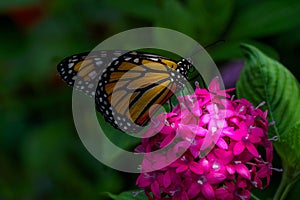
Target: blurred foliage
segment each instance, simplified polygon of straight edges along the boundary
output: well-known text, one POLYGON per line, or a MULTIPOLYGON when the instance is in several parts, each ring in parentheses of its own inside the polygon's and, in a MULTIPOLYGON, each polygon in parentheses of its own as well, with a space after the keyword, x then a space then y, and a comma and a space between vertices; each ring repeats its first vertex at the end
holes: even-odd
MULTIPOLYGON (((227 62, 241 59, 242 55, 238 46, 242 42, 253 44, 288 67, 299 80, 300 62, 298 54, 300 50, 300 2, 296 0, 264 1, 252 0, 212 0, 147 0, 143 1, 129 0, 88 0, 84 1, 74 0, 1 0, 0 5, 0 76, 1 80, 0 89, 1 132, 0 137, 0 199, 104 199, 101 193, 105 191, 116 193, 126 190, 134 189, 136 175, 121 173, 104 166, 88 153, 80 141, 73 124, 71 105, 71 90, 60 79, 56 71, 56 64, 65 57, 72 54, 90 50, 103 40, 112 35, 133 28, 147 26, 159 26, 177 30, 192 37, 205 47, 219 40, 226 40, 222 43, 208 47, 208 51, 219 66, 223 66, 227 62)), ((282 174, 274 172, 271 185, 265 193, 259 192, 258 196, 263 199, 272 197, 282 174)), ((300 182, 289 199, 298 199, 300 182)), ((275 159, 274 167, 280 167, 280 161, 275 159)))

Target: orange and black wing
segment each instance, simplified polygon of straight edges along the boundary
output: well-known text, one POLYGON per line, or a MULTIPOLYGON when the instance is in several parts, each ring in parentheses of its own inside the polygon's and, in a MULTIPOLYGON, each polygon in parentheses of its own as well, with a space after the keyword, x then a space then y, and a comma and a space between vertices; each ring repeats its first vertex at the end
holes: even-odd
POLYGON ((178 88, 182 88, 190 66, 188 62, 184 60, 177 62, 158 55, 138 52, 112 51, 96 51, 89 53, 81 53, 66 58, 58 64, 57 68, 63 80, 69 85, 82 92, 95 98, 96 109, 104 116, 105 120, 115 127, 125 132, 137 132, 149 122, 151 116, 159 107, 156 105, 162 105, 171 97, 178 88))
POLYGON ((77 90, 81 91, 90 96, 94 96, 99 78, 99 73, 108 67, 111 62, 120 56, 126 51, 120 51, 110 50, 108 51, 96 51, 76 54, 65 58, 57 65, 57 69, 59 73, 62 78, 68 85, 73 87, 77 90))
POLYGON ((105 119, 114 126, 124 131, 133 133, 137 132, 149 122, 151 116, 159 107, 156 105, 162 105, 171 97, 178 88, 182 88, 186 77, 181 74, 181 69, 176 62, 166 58, 152 54, 146 54, 135 52, 129 52, 112 62, 108 69, 102 74, 96 90, 95 99, 97 110, 104 115, 105 119))

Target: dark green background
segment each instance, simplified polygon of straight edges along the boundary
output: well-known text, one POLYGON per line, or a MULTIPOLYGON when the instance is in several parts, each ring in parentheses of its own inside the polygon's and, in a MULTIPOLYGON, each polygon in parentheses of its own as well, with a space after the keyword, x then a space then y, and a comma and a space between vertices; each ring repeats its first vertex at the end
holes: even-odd
MULTIPOLYGON (((148 26, 156 26, 169 28, 177 30, 193 38, 205 47, 219 40, 226 40, 206 49, 220 68, 231 61, 243 59, 238 45, 242 42, 253 44, 272 57, 279 60, 294 73, 299 81, 300 61, 299 57, 300 45, 300 1, 290 1, 216 0, 212 1, 206 0, 146 0, 142 1, 132 0, 88 0, 84 1, 74 0, 1 0, 0 5, 0 92, 0 200, 13 199, 103 199, 100 192, 107 191, 115 193, 134 188, 136 175, 121 173, 104 166, 89 154, 80 141, 73 124, 71 105, 71 88, 67 87, 60 79, 56 70, 57 63, 65 57, 72 54, 90 50, 103 40, 117 33, 133 28, 148 26)), ((280 180, 281 174, 274 172, 271 185, 266 192, 257 194, 264 199, 272 197, 280 180)), ((298 184, 289 199, 297 199, 298 184)), ((274 167, 280 168, 280 161, 275 157, 274 167)), ((123 139, 121 145, 128 146, 128 140, 123 139)))

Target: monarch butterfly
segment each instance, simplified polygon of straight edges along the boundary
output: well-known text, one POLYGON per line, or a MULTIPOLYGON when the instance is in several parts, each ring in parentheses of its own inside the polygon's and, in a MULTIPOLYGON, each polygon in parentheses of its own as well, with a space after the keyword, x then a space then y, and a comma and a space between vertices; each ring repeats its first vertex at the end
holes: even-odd
POLYGON ((150 115, 158 109, 158 107, 152 106, 157 104, 162 105, 172 96, 175 91, 184 86, 184 83, 187 78, 188 72, 192 65, 185 59, 177 61, 155 54, 133 51, 128 52, 122 51, 108 50, 110 51, 94 51, 90 53, 79 53, 66 58, 58 64, 57 69, 61 77, 69 86, 73 86, 77 89, 95 98, 96 110, 102 114, 105 120, 109 122, 112 126, 124 132, 135 133, 148 123, 150 119, 150 115))

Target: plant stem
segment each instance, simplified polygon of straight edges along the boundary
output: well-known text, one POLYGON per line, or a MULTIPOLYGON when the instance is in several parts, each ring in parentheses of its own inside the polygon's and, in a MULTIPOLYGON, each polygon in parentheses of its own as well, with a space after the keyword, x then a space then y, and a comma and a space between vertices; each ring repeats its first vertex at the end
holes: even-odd
POLYGON ((295 183, 299 178, 299 173, 295 173, 295 171, 293 168, 289 167, 284 167, 284 169, 282 179, 278 189, 274 197, 274 200, 284 200, 287 196, 290 191, 295 183))
POLYGON ((251 198, 255 200, 261 200, 257 197, 256 197, 252 192, 251 194, 251 198))

